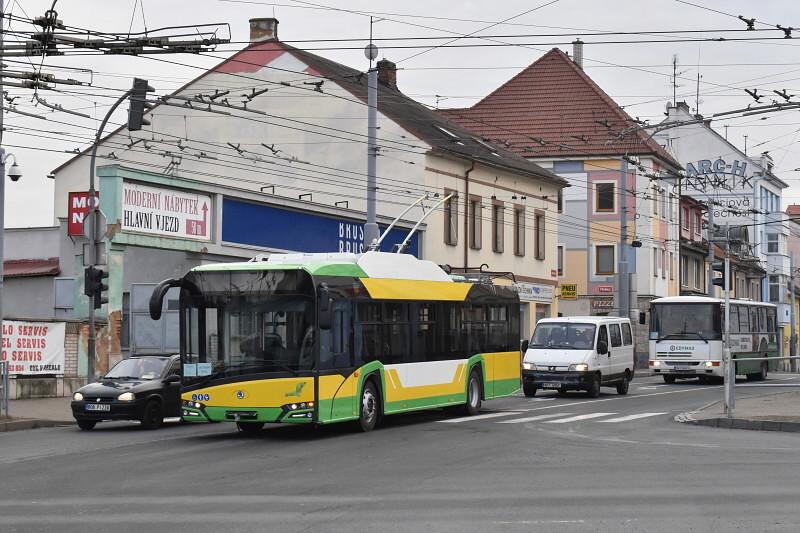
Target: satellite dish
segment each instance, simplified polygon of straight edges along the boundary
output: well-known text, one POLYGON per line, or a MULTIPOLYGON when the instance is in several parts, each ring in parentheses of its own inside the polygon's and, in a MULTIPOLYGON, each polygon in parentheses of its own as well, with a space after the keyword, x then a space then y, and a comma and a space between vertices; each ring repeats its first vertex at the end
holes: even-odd
POLYGON ((364 51, 365 57, 371 61, 376 59, 379 51, 377 46, 371 43, 365 47, 364 51))

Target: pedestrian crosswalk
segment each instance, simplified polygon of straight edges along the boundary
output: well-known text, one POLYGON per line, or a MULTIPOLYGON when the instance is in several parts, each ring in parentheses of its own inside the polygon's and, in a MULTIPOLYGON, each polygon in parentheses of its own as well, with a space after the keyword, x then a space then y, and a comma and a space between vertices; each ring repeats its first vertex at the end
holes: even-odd
POLYGON ((525 412, 515 411, 500 411, 471 416, 447 419, 438 421, 443 423, 456 424, 481 421, 489 419, 493 423, 510 425, 511 424, 539 423, 546 424, 569 424, 586 422, 603 423, 621 423, 635 421, 669 414, 665 412, 645 412, 616 416, 620 413, 610 412, 596 412, 579 414, 567 412, 547 413, 530 416, 522 416, 525 412), (494 420, 494 419, 506 418, 503 420, 494 420))

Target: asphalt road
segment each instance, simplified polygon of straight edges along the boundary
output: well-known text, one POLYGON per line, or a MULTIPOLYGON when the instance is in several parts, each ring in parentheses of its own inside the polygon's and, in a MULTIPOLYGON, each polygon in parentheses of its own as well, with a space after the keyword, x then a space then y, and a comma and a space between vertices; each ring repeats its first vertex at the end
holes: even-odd
MULTIPOLYGON (((795 506, 800 499, 800 435, 705 428, 674 423, 673 416, 721 398, 721 387, 687 382, 668 386, 653 377, 635 380, 627 397, 606 388, 598 400, 576 393, 559 399, 552 393, 487 402, 481 415, 471 418, 436 411, 386 418, 382 428, 365 435, 349 424, 319 429, 273 425, 254 437, 238 433, 232 424, 169 427, 149 432, 127 423, 100 424, 93 433, 65 427, 0 434, 0 532, 121 532, 417 532, 672 532, 797 531, 800 520, 795 506)), ((777 374, 758 388, 740 382, 737 395, 761 394, 800 385, 800 378, 777 374)))

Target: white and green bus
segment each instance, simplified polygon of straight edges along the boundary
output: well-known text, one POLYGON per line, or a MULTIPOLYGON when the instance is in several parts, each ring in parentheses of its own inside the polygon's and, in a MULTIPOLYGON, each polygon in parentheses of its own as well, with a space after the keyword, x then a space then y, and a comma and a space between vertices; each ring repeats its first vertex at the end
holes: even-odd
MULTIPOLYGON (((725 321, 725 300, 716 298, 689 296, 657 298, 651 302, 649 340, 649 367, 654 373, 662 375, 665 383, 672 383, 679 378, 698 378, 702 381, 723 381, 723 360, 725 321)), ((773 304, 743 300, 730 300, 730 350, 732 358, 758 358, 764 360, 736 362, 736 375, 746 375, 748 380, 762 380, 766 378, 769 367, 768 358, 779 356, 779 339, 777 325, 777 308, 773 304)))
POLYGON ((273 254, 265 260, 198 266, 181 278, 166 280, 156 288, 150 302, 151 317, 158 320, 164 295, 172 287, 180 287, 180 337, 183 419, 189 422, 235 422, 241 431, 258 431, 266 423, 323 424, 352 420, 359 421, 363 430, 371 430, 384 415, 447 406, 463 406, 467 414, 477 414, 483 400, 513 395, 520 388, 520 311, 518 294, 511 284, 496 283, 486 275, 450 275, 434 263, 405 254, 370 251, 362 254, 273 254))

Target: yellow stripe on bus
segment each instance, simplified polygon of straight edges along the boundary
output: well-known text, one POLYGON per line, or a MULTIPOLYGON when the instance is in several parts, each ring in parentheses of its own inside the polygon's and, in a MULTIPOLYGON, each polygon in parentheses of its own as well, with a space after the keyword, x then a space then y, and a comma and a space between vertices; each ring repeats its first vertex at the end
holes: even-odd
POLYGON ((471 283, 463 283, 421 280, 410 280, 367 278, 359 278, 373 299, 416 300, 464 301, 472 285, 471 283))

